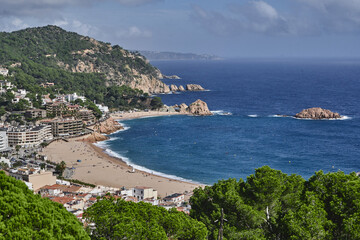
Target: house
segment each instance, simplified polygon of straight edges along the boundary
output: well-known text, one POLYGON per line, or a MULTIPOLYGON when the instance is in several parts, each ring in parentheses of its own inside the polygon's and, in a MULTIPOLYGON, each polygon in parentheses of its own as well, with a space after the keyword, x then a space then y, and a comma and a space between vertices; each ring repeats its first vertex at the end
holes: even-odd
POLYGON ((47 185, 54 185, 56 182, 56 177, 50 172, 45 171, 36 169, 29 169, 21 168, 16 170, 10 171, 9 175, 16 178, 16 179, 31 183, 33 188, 35 192, 39 191, 40 189, 41 188, 47 185))
POLYGON ((163 202, 169 203, 173 203, 178 206, 180 206, 184 201, 184 194, 176 193, 173 194, 168 196, 167 195, 164 199, 163 197, 163 202))
POLYGON ((1 67, 0 68, 0 74, 4 76, 7 76, 9 71, 8 70, 8 69, 1 67))
POLYGON ((136 198, 138 199, 136 200, 143 201, 145 199, 157 199, 157 191, 149 187, 139 186, 138 186, 132 189, 132 196, 136 198))

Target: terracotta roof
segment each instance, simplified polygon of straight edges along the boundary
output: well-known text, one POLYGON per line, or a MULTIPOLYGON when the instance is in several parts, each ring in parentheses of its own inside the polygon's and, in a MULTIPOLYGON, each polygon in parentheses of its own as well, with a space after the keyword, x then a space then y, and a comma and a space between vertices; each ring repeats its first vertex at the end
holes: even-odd
POLYGON ((76 192, 80 190, 82 188, 78 186, 69 186, 71 187, 67 187, 67 188, 63 190, 66 192, 76 192))
POLYGON ((74 200, 73 198, 69 197, 54 197, 49 199, 55 202, 57 202, 63 205, 70 202, 74 200))

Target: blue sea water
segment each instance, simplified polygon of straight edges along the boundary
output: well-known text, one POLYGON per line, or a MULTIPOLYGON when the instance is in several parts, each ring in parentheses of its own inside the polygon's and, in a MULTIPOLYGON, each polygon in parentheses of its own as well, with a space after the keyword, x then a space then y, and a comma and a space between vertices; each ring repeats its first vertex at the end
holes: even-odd
POLYGON ((177 74, 182 80, 164 80, 168 84, 185 85, 189 83, 199 84, 211 91, 199 92, 187 92, 178 94, 160 95, 166 105, 183 103, 189 104, 199 98, 207 102, 210 110, 217 111, 217 115, 206 117, 176 116, 139 119, 121 122, 128 127, 126 131, 119 132, 111 135, 111 140, 101 144, 114 154, 122 156, 133 165, 156 172, 207 184, 211 184, 221 179, 234 178, 245 178, 257 168, 266 165, 289 174, 296 173, 307 179, 317 171, 331 172, 340 170, 347 173, 360 171, 360 60, 346 59, 280 60, 269 59, 245 60, 201 61, 157 61, 151 63, 168 75, 177 74), (275 117, 276 114, 293 115, 308 107, 321 107, 338 112, 346 117, 341 120, 300 120, 289 117, 275 117), (224 112, 228 112, 233 115, 220 115, 224 112))

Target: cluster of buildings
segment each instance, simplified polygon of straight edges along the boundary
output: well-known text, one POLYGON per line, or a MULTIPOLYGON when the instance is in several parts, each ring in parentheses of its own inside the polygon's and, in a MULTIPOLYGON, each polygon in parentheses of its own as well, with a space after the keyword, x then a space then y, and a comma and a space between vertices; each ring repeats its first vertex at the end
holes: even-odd
POLYGON ((188 214, 191 208, 185 201, 185 194, 177 193, 167 196, 161 200, 159 197, 157 191, 149 187, 139 186, 127 189, 123 188, 122 189, 102 186, 91 187, 78 184, 73 184, 68 181, 57 179, 54 174, 56 166, 52 163, 41 160, 20 160, 21 162, 14 167, 16 163, 19 163, 19 160, 8 160, 1 157, 0 162, 6 162, 9 166, 8 174, 13 177, 24 182, 31 190, 45 198, 48 198, 53 201, 61 204, 70 212, 77 216, 79 220, 83 221, 82 216, 85 210, 97 201, 102 197, 112 196, 115 200, 120 199, 124 199, 125 201, 140 202, 140 201, 145 202, 168 209, 175 208, 188 214))
MULTIPOLYGON (((32 108, 25 111, 17 112, 12 112, 23 115, 26 120, 37 120, 36 125, 32 124, 20 126, 17 124, 13 125, 8 123, 3 119, 0 123, 0 152, 10 151, 14 146, 29 147, 37 146, 43 142, 48 142, 54 139, 59 138, 78 136, 90 131, 86 127, 95 124, 97 120, 92 110, 90 110, 77 104, 72 103, 79 99, 85 102, 86 98, 75 93, 71 94, 67 94, 57 95, 51 99, 49 94, 41 97, 44 109, 36 109, 32 108)), ((11 90, 15 97, 11 102, 16 103, 23 99, 29 102, 30 107, 33 105, 27 96, 28 92, 22 88, 15 91, 11 90)), ((0 94, 14 88, 10 81, 0 80, 0 94)), ((106 115, 109 111, 108 107, 97 104, 100 110, 106 115)), ((43 87, 52 87, 55 83, 48 82, 43 84, 43 87)), ((0 67, 0 74, 7 76, 6 69, 0 67)))

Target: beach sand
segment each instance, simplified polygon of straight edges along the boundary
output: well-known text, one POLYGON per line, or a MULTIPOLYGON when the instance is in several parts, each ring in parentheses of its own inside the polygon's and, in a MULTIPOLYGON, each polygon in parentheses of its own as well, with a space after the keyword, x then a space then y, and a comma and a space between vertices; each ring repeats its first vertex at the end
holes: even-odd
POLYGON ((127 120, 145 117, 157 117, 162 116, 179 115, 189 115, 187 114, 176 112, 166 112, 152 111, 144 112, 146 111, 141 111, 139 112, 131 112, 119 113, 111 114, 111 117, 117 120, 127 120))
MULTIPOLYGON (((105 153, 104 150, 90 143, 78 141, 75 139, 70 139, 69 142, 59 140, 52 143, 43 150, 42 154, 46 155, 50 161, 58 163, 64 161, 68 167, 75 167, 75 172, 71 179, 77 179, 85 182, 94 184, 115 187, 124 187, 128 188, 138 186, 152 187, 157 190, 160 196, 164 197, 173 193, 183 193, 186 191, 191 193, 193 189, 202 185, 167 178, 136 170, 132 173, 132 168, 120 159, 112 157, 105 153), (78 158, 82 162, 77 162, 78 158)), ((171 113, 153 112, 138 112, 134 113, 130 113, 120 114, 123 116, 112 116, 117 119, 129 119, 150 116, 156 116, 175 115, 180 113, 173 114, 171 113)))

